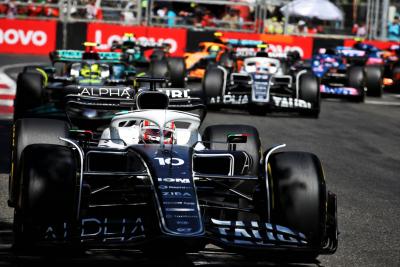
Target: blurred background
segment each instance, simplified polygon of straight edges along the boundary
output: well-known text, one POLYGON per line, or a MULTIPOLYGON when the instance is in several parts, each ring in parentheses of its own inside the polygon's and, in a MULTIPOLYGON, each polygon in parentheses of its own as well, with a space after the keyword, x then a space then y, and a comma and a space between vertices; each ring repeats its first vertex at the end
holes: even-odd
POLYGON ((199 0, 195 1, 185 0, 18 0, 0 0, 0 18, 33 19, 55 20, 67 23, 80 22, 102 22, 132 25, 158 26, 173 28, 187 28, 201 30, 224 30, 245 32, 275 34, 326 36, 337 38, 347 38, 352 35, 370 39, 400 41, 400 0, 297 0, 293 1, 279 0, 199 0))

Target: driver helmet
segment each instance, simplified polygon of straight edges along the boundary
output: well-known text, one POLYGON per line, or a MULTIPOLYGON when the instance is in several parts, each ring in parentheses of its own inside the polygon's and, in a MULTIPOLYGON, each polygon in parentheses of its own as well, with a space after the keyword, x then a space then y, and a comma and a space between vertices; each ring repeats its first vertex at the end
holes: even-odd
POLYGON ((211 45, 208 50, 210 53, 211 54, 217 54, 219 51, 220 53, 221 47, 218 45, 211 45))
POLYGON ((101 72, 100 65, 96 63, 94 64, 84 64, 81 69, 80 72, 81 76, 85 77, 86 78, 97 78, 101 76, 101 72))
MULTIPOLYGON (((140 139, 143 143, 152 144, 156 143, 160 143, 160 130, 158 126, 150 121, 146 120, 145 120, 141 122, 140 127, 140 139)), ((171 122, 167 123, 165 127, 163 132, 164 136, 164 144, 174 144, 176 143, 175 134, 175 124, 172 120, 171 122)))

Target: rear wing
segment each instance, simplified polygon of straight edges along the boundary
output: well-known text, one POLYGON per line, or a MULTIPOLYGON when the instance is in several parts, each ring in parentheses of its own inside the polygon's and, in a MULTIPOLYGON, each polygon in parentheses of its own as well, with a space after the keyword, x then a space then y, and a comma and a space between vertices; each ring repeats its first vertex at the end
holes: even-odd
POLYGON ((266 43, 260 40, 255 40, 237 39, 224 39, 224 42, 229 45, 235 48, 258 48, 259 45, 265 44, 266 43))
MULTIPOLYGON (((50 52, 50 58, 52 62, 77 62, 82 61, 82 57, 85 52, 81 50, 56 50, 52 52, 50 52)), ((100 58, 99 62, 108 63, 114 63, 119 62, 123 59, 123 54, 119 52, 97 52, 100 58)))
POLYGON ((346 57, 350 57, 348 58, 355 57, 362 57, 366 56, 366 51, 362 50, 358 50, 351 47, 348 47, 340 46, 336 48, 338 54, 343 56, 346 57))

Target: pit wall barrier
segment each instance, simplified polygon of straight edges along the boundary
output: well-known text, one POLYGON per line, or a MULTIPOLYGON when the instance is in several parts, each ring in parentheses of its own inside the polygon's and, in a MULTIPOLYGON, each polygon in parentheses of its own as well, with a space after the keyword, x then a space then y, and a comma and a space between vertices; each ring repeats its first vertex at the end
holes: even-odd
MULTIPOLYGON (((156 27, 136 26, 128 26, 115 24, 78 22, 72 23, 66 23, 54 21, 0 19, 0 53, 33 54, 45 55, 56 48, 61 49, 65 44, 68 49, 82 49, 82 43, 86 41, 94 41, 100 44, 100 50, 107 50, 110 44, 114 41, 120 40, 125 33, 134 33, 136 37, 142 42, 150 44, 166 42, 170 44, 172 54, 178 56, 182 56, 185 51, 194 51, 202 41, 212 41, 214 38, 212 31, 203 31, 184 29, 156 27)), ((297 50, 304 59, 308 59, 322 47, 332 47, 341 45, 350 46, 356 42, 352 39, 340 39, 316 38, 309 36, 303 36, 274 35, 253 33, 231 32, 224 32, 224 38, 255 40, 262 40, 269 44, 269 52, 277 56, 283 55, 290 51, 297 50)), ((370 40, 366 42, 373 44, 382 49, 388 48, 390 44, 394 44, 394 42, 387 42, 370 40)))

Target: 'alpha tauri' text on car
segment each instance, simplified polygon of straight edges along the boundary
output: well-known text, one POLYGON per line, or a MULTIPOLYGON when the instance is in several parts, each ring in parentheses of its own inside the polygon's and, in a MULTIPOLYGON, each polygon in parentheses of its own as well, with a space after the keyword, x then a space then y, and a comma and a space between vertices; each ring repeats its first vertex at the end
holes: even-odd
POLYGON ((307 116, 318 117, 320 110, 320 101, 319 84, 318 80, 311 71, 293 66, 289 68, 285 59, 269 58, 267 52, 259 52, 253 57, 244 58, 242 66, 237 72, 233 66, 239 65, 231 62, 237 60, 236 57, 220 62, 220 66, 209 68, 203 80, 203 85, 207 99, 207 104, 217 106, 230 106, 247 107, 251 113, 262 114, 269 110, 274 110, 295 111, 307 116))
POLYGON ((202 250, 208 242, 238 253, 253 252, 259 255, 266 255, 283 253, 311 260, 320 254, 333 254, 337 246, 336 196, 327 190, 321 163, 315 154, 303 152, 276 152, 285 145, 272 147, 261 155, 260 136, 254 127, 242 125, 220 125, 207 127, 201 136, 199 132, 200 118, 194 114, 166 109, 168 100, 165 94, 154 92, 146 101, 139 99, 149 93, 138 94, 138 110, 116 115, 98 139, 94 138, 91 131, 71 130, 67 122, 35 118, 18 120, 14 126, 13 169, 10 182, 10 193, 16 201, 11 201, 15 209, 14 225, 15 247, 40 246, 44 244, 78 244, 84 248, 94 246, 132 246, 155 254, 163 252, 180 253, 202 250), (151 103, 143 103, 150 99, 153 103, 156 98, 162 109, 146 109, 151 103))

